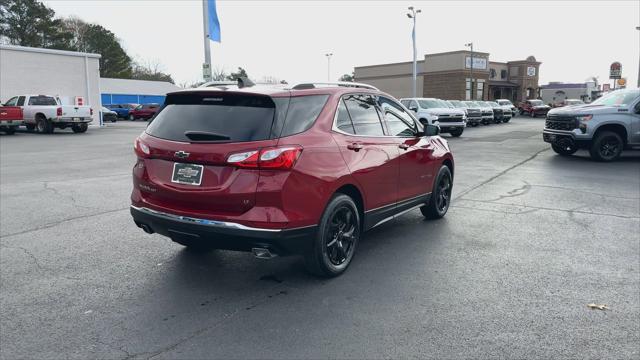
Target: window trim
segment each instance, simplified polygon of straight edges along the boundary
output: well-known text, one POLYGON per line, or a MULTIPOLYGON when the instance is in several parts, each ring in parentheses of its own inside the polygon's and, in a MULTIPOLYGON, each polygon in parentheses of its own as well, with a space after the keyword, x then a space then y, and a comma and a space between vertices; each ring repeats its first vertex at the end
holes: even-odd
MULTIPOLYGON (((339 99, 335 107, 335 111, 331 130, 337 133, 348 136, 360 137, 367 138, 416 138, 416 136, 408 137, 401 137, 388 134, 388 130, 386 120, 380 117, 382 111, 377 104, 375 107, 377 113, 383 129, 384 135, 369 135, 353 134, 340 130, 337 126, 338 107, 344 96, 359 95, 365 95, 372 96, 376 98, 380 96, 386 97, 393 101, 389 96, 377 94, 362 92, 356 92, 350 93, 342 94, 339 99)), ((402 107, 405 111, 413 120, 415 125, 418 130, 420 129, 419 123, 417 120, 406 107, 399 102, 394 101, 402 107)), ((351 118, 348 108, 345 102, 345 107, 350 118, 353 126, 353 122, 351 118)))

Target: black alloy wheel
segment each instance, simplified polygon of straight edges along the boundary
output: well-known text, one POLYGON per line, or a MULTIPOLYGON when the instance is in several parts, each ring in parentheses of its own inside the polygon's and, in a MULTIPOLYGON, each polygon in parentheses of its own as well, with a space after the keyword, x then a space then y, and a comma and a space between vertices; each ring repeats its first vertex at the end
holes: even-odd
POLYGON ((438 219, 443 217, 447 212, 451 202, 452 187, 453 185, 451 172, 447 166, 443 165, 440 169, 428 204, 420 208, 421 211, 425 218, 432 219, 438 219))
POLYGON ((361 231, 360 216, 357 206, 350 197, 344 194, 336 194, 329 202, 321 219, 317 233, 312 245, 305 255, 305 262, 308 269, 313 274, 325 277, 334 277, 343 273, 348 267, 354 256, 361 231))
POLYGON ((600 161, 607 162, 616 160, 621 155, 624 145, 622 138, 617 133, 609 131, 605 131, 598 134, 591 146, 590 150, 590 154, 593 159, 600 161))
POLYGON ((326 248, 326 253, 329 260, 333 265, 338 266, 342 264, 351 256, 354 249, 356 226, 355 220, 356 216, 353 209, 345 205, 338 207, 333 213, 329 225, 329 230, 326 234, 325 238, 326 248))

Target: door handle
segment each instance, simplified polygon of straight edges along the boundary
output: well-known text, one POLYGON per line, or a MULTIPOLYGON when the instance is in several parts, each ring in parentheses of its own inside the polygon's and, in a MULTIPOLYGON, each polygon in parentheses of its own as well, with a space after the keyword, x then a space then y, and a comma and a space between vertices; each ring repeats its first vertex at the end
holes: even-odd
POLYGON ((363 148, 363 145, 359 143, 352 143, 348 145, 347 146, 348 150, 349 149, 357 152, 363 148))
POLYGON ((400 144, 398 147, 401 149, 406 150, 410 147, 408 144, 400 144))

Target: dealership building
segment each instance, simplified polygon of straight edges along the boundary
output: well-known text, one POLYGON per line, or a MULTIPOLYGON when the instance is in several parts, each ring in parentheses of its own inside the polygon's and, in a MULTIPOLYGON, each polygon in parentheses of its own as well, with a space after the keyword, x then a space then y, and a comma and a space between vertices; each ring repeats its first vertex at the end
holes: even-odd
MULTIPOLYGON (((417 97, 432 97, 444 99, 477 100, 491 100, 503 98, 516 102, 539 97, 539 88, 538 84, 540 63, 532 55, 524 60, 516 60, 504 62, 491 61, 489 53, 462 50, 449 52, 430 54, 426 54, 422 60, 417 61, 417 97), (473 69, 471 69, 471 62, 473 58, 473 69)), ((412 96, 412 72, 413 62, 406 62, 354 67, 355 81, 371 84, 392 95, 399 98, 412 96)))
MULTIPOLYGON (((100 109, 102 105, 125 103, 145 104, 150 103, 163 103, 167 93, 181 89, 177 86, 168 82, 121 79, 101 78, 99 61, 102 55, 96 54, 9 45, 0 45, 0 102, 5 102, 16 95, 33 94, 53 95, 59 97, 64 105, 79 104, 89 105, 95 110, 100 109)), ((99 121, 99 111, 94 111, 92 125, 97 125, 99 121)))

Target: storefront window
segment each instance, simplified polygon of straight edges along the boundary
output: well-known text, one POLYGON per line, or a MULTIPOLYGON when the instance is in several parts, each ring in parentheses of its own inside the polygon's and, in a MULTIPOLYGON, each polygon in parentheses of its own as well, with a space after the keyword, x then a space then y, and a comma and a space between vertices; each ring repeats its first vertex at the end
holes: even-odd
POLYGON ((471 100, 471 81, 468 77, 466 80, 465 95, 465 100, 471 100))
POLYGON ((483 99, 484 82, 478 82, 476 83, 477 91, 476 99, 480 100, 483 99))

